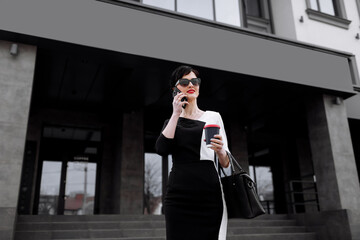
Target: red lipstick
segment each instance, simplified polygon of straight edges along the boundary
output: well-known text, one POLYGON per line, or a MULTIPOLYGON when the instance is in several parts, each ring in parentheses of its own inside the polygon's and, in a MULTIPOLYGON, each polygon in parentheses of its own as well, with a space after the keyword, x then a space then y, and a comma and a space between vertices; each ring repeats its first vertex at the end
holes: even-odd
POLYGON ((195 91, 195 90, 191 89, 186 92, 191 94, 196 92, 195 91))

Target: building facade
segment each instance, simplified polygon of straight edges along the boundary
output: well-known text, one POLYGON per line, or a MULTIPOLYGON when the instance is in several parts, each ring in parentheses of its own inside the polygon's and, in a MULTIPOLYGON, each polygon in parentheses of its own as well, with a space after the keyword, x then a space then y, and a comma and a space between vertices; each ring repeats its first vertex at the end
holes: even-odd
POLYGON ((202 81, 199 104, 202 109, 218 111, 222 114, 232 153, 259 182, 264 181, 263 188, 258 190, 270 214, 291 214, 310 229, 317 229, 322 239, 360 239, 360 189, 359 185, 360 155, 360 77, 360 0, 235 0, 231 1, 207 0, 190 1, 184 0, 162 1, 151 0, 133 1, 128 0, 26 1, 3 1, 0 10, 0 142, 0 231, 2 239, 13 239, 17 215, 142 214, 157 211, 161 213, 161 189, 165 187, 172 156, 162 158, 154 154, 154 144, 164 121, 171 113, 171 96, 168 81, 171 71, 180 64, 189 64, 200 70, 202 81), (151 171, 151 158, 160 163, 161 172, 151 171), (160 178, 164 187, 150 184, 160 178))

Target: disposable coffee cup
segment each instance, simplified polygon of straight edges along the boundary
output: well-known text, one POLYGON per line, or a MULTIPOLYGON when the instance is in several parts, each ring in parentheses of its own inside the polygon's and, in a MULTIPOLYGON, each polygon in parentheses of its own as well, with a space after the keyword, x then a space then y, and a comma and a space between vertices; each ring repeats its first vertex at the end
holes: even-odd
POLYGON ((204 127, 205 131, 206 146, 209 147, 213 146, 211 144, 211 139, 215 137, 213 136, 219 134, 219 132, 220 126, 216 124, 209 124, 204 127))

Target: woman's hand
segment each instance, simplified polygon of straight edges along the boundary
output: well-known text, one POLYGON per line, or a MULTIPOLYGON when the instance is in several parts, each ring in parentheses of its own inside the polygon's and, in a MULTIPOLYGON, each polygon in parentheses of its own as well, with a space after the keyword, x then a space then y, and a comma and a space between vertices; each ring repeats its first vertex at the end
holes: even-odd
POLYGON ((213 146, 209 147, 214 150, 218 155, 225 155, 226 153, 226 152, 223 148, 224 142, 223 144, 222 137, 221 135, 215 135, 213 136, 215 137, 210 140, 211 141, 211 145, 213 146))
POLYGON ((173 100, 173 111, 172 116, 171 116, 167 125, 164 129, 162 133, 166 138, 173 139, 175 135, 175 132, 178 120, 182 111, 182 106, 185 104, 190 104, 186 101, 181 102, 181 99, 187 95, 181 92, 176 95, 173 100))
POLYGON ((214 138, 211 139, 211 145, 213 146, 209 147, 214 150, 219 158, 220 163, 223 167, 227 167, 229 164, 229 160, 226 152, 224 148, 223 147, 224 143, 222 140, 222 136, 220 135, 214 135, 214 138))
POLYGON ((182 106, 185 104, 190 104, 186 101, 182 101, 181 103, 181 99, 184 97, 186 97, 186 94, 181 92, 182 93, 179 93, 174 97, 173 101, 172 105, 173 103, 173 114, 180 116, 179 115, 181 114, 182 110, 182 106))

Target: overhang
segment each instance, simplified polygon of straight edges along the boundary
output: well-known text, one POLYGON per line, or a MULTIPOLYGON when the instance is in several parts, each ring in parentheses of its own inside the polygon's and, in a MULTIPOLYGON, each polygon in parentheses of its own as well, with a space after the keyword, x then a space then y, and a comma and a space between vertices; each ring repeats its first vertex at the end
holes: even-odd
POLYGON ((23 1, 6 1, 1 4, 0 13, 0 30, 72 43, 120 52, 194 65, 269 79, 305 85, 337 92, 350 96, 354 93, 351 69, 349 65, 350 54, 325 49, 294 41, 279 38, 275 36, 261 34, 238 28, 217 24, 176 13, 145 7, 140 4, 133 4, 125 1, 118 4, 108 4, 112 2, 82 0, 72 1, 25 0, 23 1))

